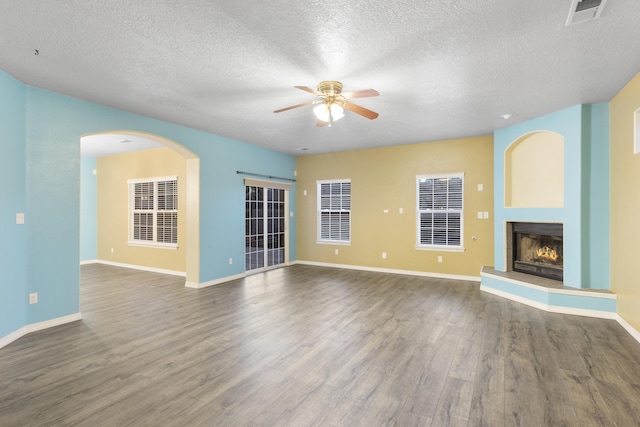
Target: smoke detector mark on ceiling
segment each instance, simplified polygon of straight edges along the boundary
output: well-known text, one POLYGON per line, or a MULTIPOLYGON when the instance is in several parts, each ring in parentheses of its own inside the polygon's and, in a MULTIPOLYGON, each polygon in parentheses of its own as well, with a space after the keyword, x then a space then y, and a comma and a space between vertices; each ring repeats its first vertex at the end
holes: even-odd
POLYGON ((572 0, 571 8, 565 25, 567 26, 592 20, 599 18, 602 12, 607 0, 572 0))

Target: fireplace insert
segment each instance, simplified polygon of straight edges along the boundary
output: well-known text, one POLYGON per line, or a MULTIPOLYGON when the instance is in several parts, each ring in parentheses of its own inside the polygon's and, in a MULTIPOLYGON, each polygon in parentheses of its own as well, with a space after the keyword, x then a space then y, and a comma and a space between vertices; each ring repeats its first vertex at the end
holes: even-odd
POLYGON ((515 222, 511 224, 512 236, 512 270, 562 281, 563 277, 563 224, 557 223, 525 223, 515 222))

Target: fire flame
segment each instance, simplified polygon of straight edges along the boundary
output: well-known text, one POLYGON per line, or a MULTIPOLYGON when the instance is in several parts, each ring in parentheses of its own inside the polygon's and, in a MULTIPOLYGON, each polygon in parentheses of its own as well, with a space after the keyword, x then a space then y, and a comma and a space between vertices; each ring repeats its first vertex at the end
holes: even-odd
POLYGON ((538 257, 548 259, 553 261, 557 261, 559 257, 559 256, 556 250, 547 246, 543 246, 545 247, 537 248, 536 253, 538 257))

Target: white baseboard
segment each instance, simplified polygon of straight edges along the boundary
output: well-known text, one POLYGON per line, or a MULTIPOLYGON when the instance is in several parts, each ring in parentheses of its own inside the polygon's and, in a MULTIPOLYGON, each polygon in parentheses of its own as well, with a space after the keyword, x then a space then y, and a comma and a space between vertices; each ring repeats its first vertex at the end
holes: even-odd
POLYGON ((615 319, 636 341, 640 342, 640 332, 638 331, 634 328, 625 320, 618 314, 617 313, 615 319))
POLYGON ((4 337, 0 338, 0 348, 2 348, 14 341, 20 338, 26 334, 26 329, 27 327, 25 326, 9 334, 4 337))
POLYGON ((578 308, 550 305, 535 301, 506 292, 489 287, 481 285, 480 290, 507 299, 533 307, 544 311, 562 314, 566 314, 583 316, 607 319, 616 319, 616 313, 604 311, 583 309, 578 308))
POLYGON ((79 312, 73 314, 37 323, 24 326, 23 327, 0 339, 0 348, 2 348, 14 341, 30 333, 45 329, 76 321, 82 319, 81 313, 79 312))
MULTIPOLYGON (((567 287, 563 288, 551 288, 538 285, 522 281, 481 271, 481 276, 487 277, 498 280, 502 282, 505 282, 532 289, 550 294, 557 294, 599 298, 600 299, 610 299, 615 300, 617 299, 617 295, 613 293, 606 293, 595 290, 595 291, 587 289, 567 289, 567 287)), ((483 286, 482 290, 487 290, 483 286)))
POLYGON ((218 285, 234 280, 241 279, 246 277, 246 273, 236 274, 238 275, 229 276, 201 283, 190 282, 186 282, 185 285, 186 287, 196 289, 200 289, 212 286, 218 285))
POLYGON ((618 314, 614 312, 608 312, 573 308, 569 307, 551 306, 534 301, 505 292, 481 285, 480 290, 489 293, 539 309, 549 312, 564 314, 576 315, 615 320, 637 341, 640 343, 640 332, 635 329, 618 314))
POLYGON ((397 274, 446 279, 480 282, 480 276, 470 276, 446 274, 408 270, 391 269, 374 267, 360 266, 341 264, 326 263, 310 261, 298 260, 290 264, 312 265, 316 266, 347 269, 375 272, 397 274))
POLYGON ((92 264, 99 263, 99 260, 95 259, 91 259, 93 260, 84 260, 80 261, 80 265, 87 265, 92 264))
POLYGON ((150 267, 130 264, 109 261, 103 260, 96 260, 95 263, 113 266, 151 272, 184 277, 186 277, 186 272, 150 267))

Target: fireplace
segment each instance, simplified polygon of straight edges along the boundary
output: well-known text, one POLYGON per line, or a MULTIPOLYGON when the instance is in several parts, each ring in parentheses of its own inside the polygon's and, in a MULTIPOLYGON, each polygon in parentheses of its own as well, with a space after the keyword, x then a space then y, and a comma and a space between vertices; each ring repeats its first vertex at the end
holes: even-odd
POLYGON ((512 236, 508 241, 512 244, 506 248, 510 268, 515 271, 562 281, 563 277, 563 223, 536 223, 510 222, 507 227, 508 236, 512 236))

